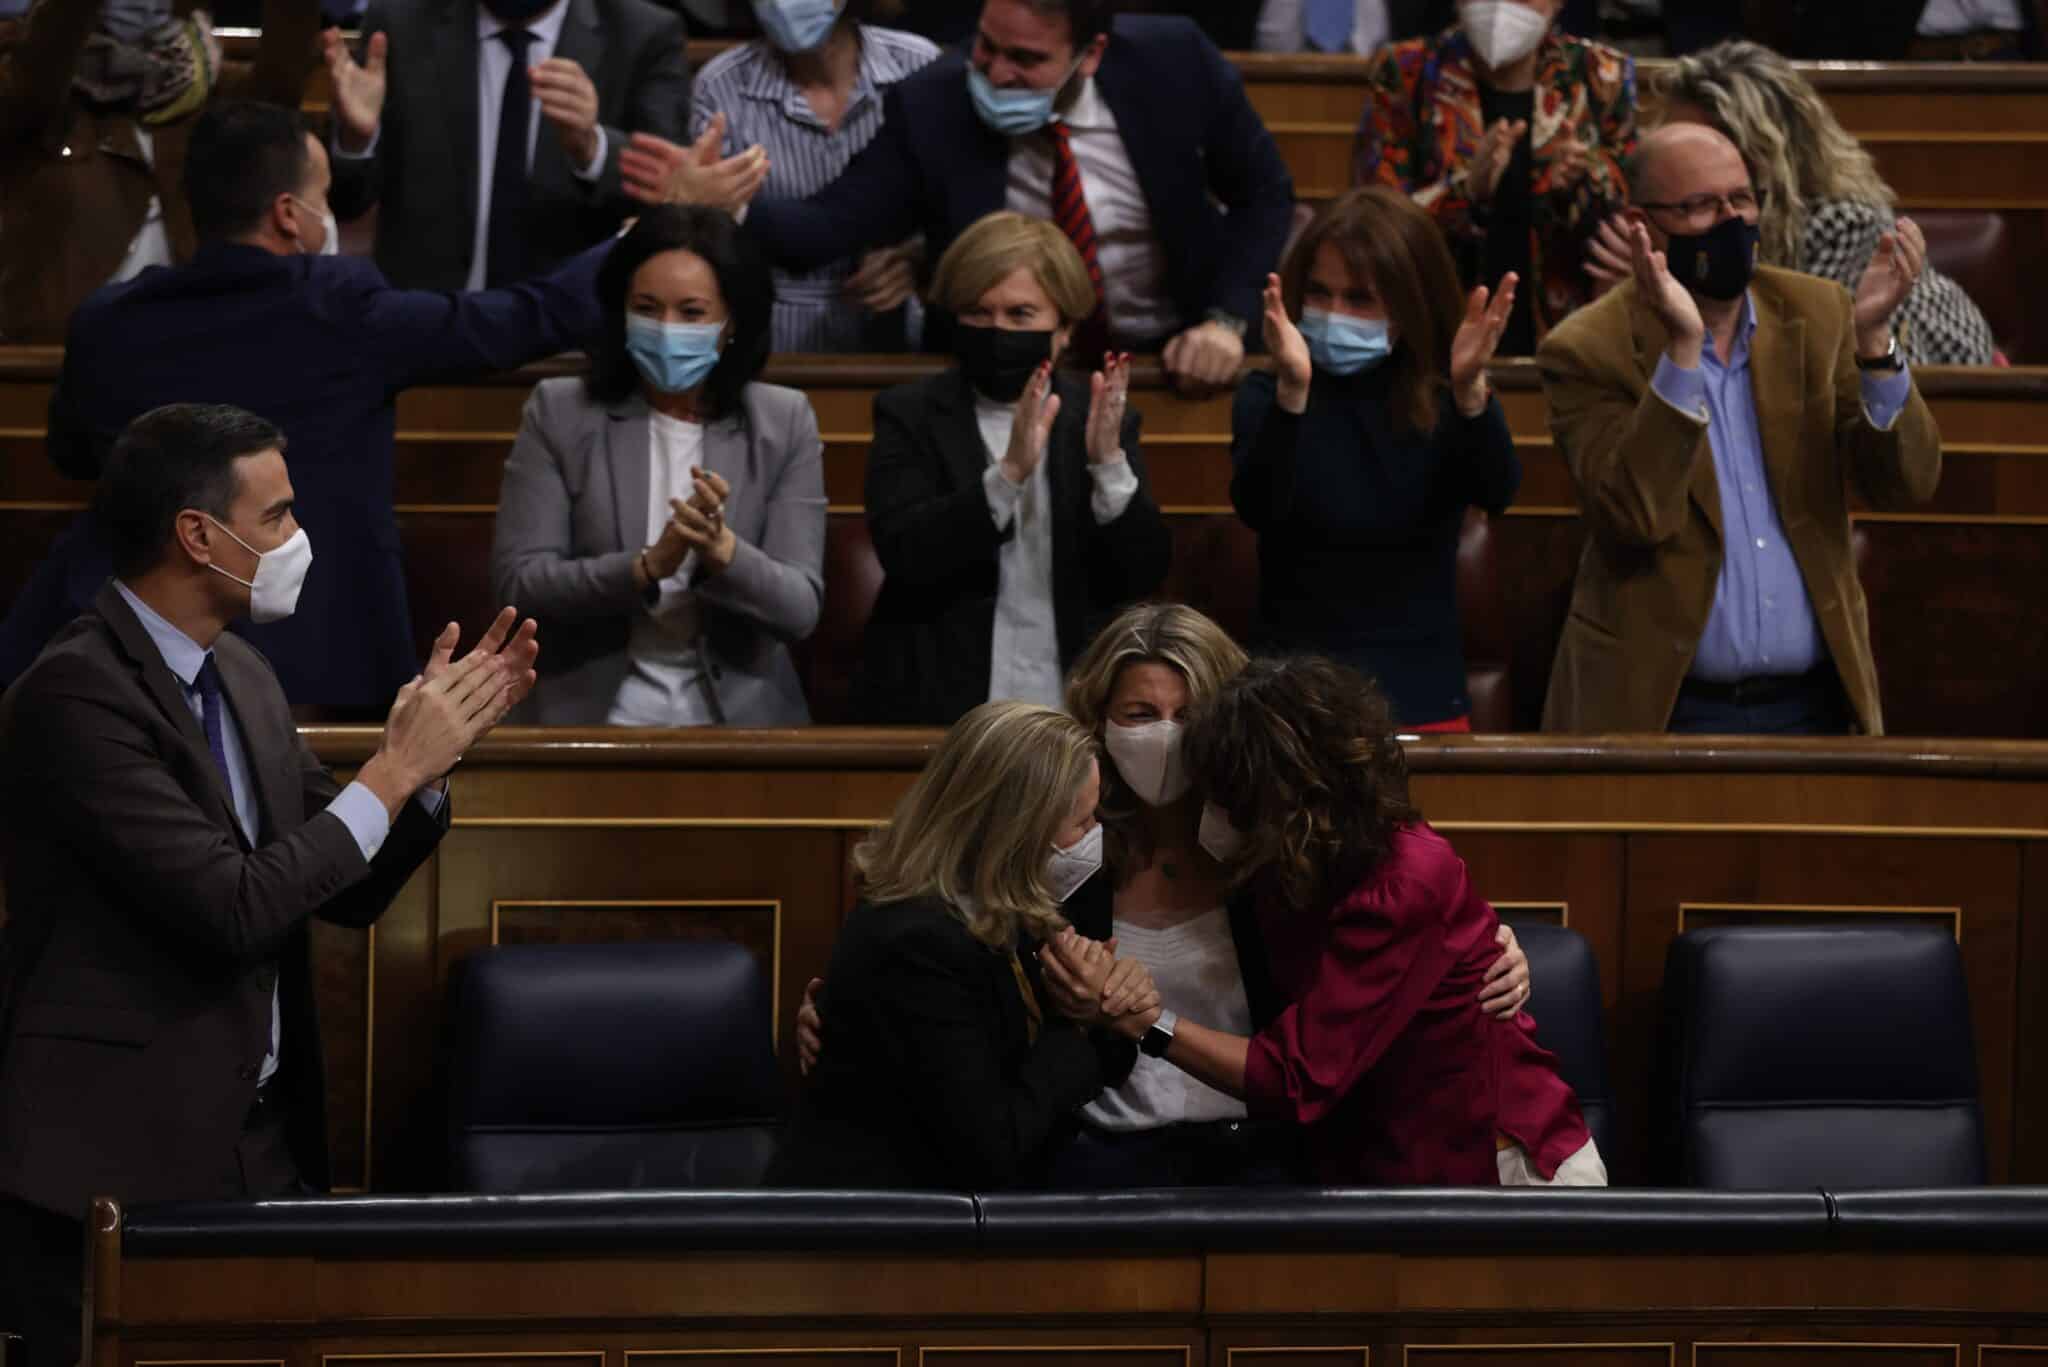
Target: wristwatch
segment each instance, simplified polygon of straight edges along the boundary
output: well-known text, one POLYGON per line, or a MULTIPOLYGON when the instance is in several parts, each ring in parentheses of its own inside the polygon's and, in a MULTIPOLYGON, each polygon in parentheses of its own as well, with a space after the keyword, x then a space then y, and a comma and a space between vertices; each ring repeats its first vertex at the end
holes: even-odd
POLYGON ((1170 1010, 1162 1009, 1157 1019, 1144 1033, 1139 1042, 1140 1052, 1149 1057, 1164 1058, 1174 1038, 1178 1015, 1170 1010))
POLYGON ((1897 372, 1904 369, 1904 363, 1899 351, 1896 333, 1889 338, 1886 352, 1879 357, 1869 358, 1858 355, 1855 363, 1859 370, 1868 371, 1886 371, 1897 372))

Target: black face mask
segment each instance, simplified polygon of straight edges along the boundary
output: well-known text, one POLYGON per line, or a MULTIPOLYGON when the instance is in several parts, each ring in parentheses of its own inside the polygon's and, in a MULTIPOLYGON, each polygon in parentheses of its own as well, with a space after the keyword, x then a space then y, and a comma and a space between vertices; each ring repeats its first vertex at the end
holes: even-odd
POLYGON ((482 0, 483 6, 490 14, 504 24, 513 26, 524 25, 538 16, 553 4, 556 0, 482 0))
POLYGON ((965 374, 976 390, 993 401, 1008 403, 1018 401, 1036 369, 1051 358, 1053 333, 1049 331, 1019 331, 960 324, 956 325, 955 349, 965 374))
POLYGON ((1704 233, 1670 236, 1666 252, 1669 271, 1682 286, 1703 297, 1724 302, 1737 298, 1747 289, 1756 269, 1760 231, 1758 225, 1733 215, 1704 233))

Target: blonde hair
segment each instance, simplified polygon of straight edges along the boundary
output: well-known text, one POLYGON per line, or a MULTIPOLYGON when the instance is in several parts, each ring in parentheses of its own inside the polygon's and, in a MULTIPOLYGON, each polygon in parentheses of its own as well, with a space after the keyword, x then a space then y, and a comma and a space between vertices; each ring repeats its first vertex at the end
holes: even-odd
POLYGON ((1002 951, 1012 948, 1020 928, 1043 940, 1066 926, 1044 878, 1055 836, 1070 816, 1098 754, 1094 737, 1075 720, 1051 708, 1000 700, 977 706, 952 727, 921 774, 896 806, 890 825, 871 833, 854 851, 852 863, 863 879, 862 897, 875 904, 932 896, 944 901, 977 940, 1002 951))
POLYGON ((1096 292, 1081 256, 1065 233, 1048 221, 1009 211, 997 211, 978 220, 959 235, 938 262, 928 296, 933 305, 955 315, 973 309, 984 294, 1019 268, 1028 268, 1067 324, 1076 323, 1089 316, 1096 306, 1096 292))
MULTIPOLYGON (((1245 667, 1248 656, 1222 627, 1207 616, 1182 604, 1138 604, 1123 611, 1094 638, 1071 672, 1066 693, 1067 711, 1094 736, 1102 735, 1117 682, 1128 666, 1156 662, 1176 670, 1187 686, 1191 706, 1206 702, 1245 667)), ((1101 813, 1104 828, 1105 863, 1113 879, 1121 883, 1136 862, 1150 853, 1143 825, 1134 820, 1142 805, 1116 771, 1113 759, 1104 756, 1101 813)))
POLYGON ((1736 145, 1769 201, 1761 219, 1762 253, 1769 263, 1798 269, 1810 204, 1821 200, 1851 200, 1880 206, 1890 213, 1897 197, 1879 175, 1868 150, 1842 127, 1816 90, 1779 54, 1753 41, 1730 40, 1677 60, 1658 75, 1654 89, 1667 111, 1674 101, 1693 105, 1736 145))

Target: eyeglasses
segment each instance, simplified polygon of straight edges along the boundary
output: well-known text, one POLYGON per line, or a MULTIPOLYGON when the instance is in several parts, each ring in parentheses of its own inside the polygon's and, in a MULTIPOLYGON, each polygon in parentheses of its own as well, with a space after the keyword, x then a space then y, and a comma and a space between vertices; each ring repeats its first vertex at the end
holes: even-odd
POLYGON ((1638 207, 1675 213, 1691 225, 1703 225, 1720 220, 1723 205, 1729 213, 1754 223, 1768 203, 1768 192, 1761 189, 1742 188, 1725 194, 1705 193, 1688 196, 1680 201, 1659 203, 1638 201, 1638 207))

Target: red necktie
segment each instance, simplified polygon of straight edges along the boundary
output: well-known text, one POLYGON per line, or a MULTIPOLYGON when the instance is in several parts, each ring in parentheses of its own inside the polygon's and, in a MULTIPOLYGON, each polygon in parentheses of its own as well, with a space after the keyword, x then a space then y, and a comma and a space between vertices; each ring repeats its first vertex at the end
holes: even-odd
POLYGON ((1072 348, 1075 359, 1086 368, 1099 365, 1109 344, 1104 279, 1099 260, 1096 232, 1083 190, 1079 167, 1071 146, 1069 129, 1063 122, 1055 121, 1047 125, 1054 152, 1051 188, 1052 220, 1073 243, 1082 259, 1095 290, 1096 304, 1093 312, 1076 330, 1072 348))

